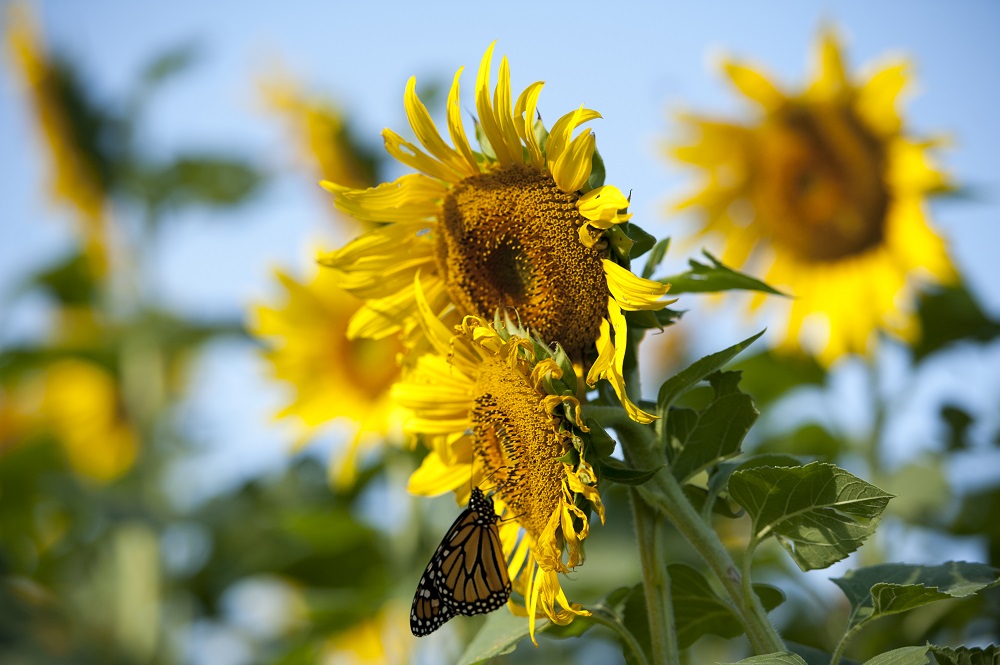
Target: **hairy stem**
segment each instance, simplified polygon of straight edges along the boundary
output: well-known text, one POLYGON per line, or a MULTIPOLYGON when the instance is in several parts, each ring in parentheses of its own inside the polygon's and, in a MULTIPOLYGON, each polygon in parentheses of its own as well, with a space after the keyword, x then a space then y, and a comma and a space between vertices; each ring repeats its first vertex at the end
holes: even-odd
POLYGON ((670 581, 667 565, 665 526, 654 509, 640 498, 637 491, 631 489, 630 494, 640 556, 643 580, 643 589, 650 632, 651 655, 654 663, 680 664, 680 659, 670 589, 670 581))
MULTIPOLYGON (((677 480, 668 471, 661 471, 644 485, 638 488, 638 492, 646 502, 665 516, 701 556, 719 580, 744 626, 754 651, 758 654, 786 651, 783 641, 771 623, 755 593, 744 594, 743 576, 719 538, 689 502, 677 480)), ((649 469, 666 465, 665 453, 657 443, 652 428, 633 422, 621 408, 587 405, 584 413, 617 432, 628 461, 637 468, 649 469)))
POLYGON ((594 622, 606 627, 615 633, 632 654, 635 662, 641 665, 649 665, 649 661, 635 637, 626 627, 619 616, 613 612, 603 607, 592 608, 589 619, 594 622))

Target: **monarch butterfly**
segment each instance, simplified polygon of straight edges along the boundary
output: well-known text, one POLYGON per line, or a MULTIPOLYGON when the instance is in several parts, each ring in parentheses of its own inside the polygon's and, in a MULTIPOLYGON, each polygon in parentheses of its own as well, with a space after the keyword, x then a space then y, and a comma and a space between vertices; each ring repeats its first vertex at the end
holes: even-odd
POLYGON ((456 615, 472 615, 490 612, 507 603, 511 590, 511 584, 497 526, 498 516, 495 512, 493 501, 478 488, 473 488, 468 505, 448 530, 427 566, 418 584, 411 609, 410 624, 412 633, 416 636, 428 635, 456 615))

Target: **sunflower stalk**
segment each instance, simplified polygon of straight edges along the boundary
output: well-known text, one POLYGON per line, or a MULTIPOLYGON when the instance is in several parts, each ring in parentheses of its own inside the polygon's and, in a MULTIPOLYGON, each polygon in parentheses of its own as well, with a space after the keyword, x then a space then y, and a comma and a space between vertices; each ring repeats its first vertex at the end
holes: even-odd
MULTIPOLYGON (((718 536, 702 518, 688 500, 680 485, 671 474, 660 472, 636 490, 645 502, 665 516, 691 544, 719 580, 743 626, 754 650, 758 655, 785 651, 784 643, 767 616, 766 612, 755 594, 745 595, 740 571, 718 536)), ((593 418, 604 426, 616 430, 627 461, 636 468, 652 469, 665 466, 667 461, 663 452, 657 447, 653 433, 649 427, 634 422, 622 408, 588 405, 584 409, 584 416, 593 418)))
POLYGON ((629 491, 641 563, 644 594, 650 631, 650 643, 653 662, 679 664, 680 656, 671 595, 670 579, 667 564, 667 549, 664 525, 653 508, 643 501, 635 489, 629 491))

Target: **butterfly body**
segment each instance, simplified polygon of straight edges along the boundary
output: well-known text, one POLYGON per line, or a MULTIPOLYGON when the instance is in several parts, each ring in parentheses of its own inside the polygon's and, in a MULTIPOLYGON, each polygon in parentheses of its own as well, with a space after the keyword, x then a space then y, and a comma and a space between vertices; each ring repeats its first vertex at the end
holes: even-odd
POLYGON ((493 500, 477 488, 473 488, 468 505, 448 530, 427 566, 418 584, 411 610, 411 630, 415 636, 428 635, 455 615, 469 616, 496 610, 508 601, 511 587, 497 523, 499 519, 494 509, 493 500))

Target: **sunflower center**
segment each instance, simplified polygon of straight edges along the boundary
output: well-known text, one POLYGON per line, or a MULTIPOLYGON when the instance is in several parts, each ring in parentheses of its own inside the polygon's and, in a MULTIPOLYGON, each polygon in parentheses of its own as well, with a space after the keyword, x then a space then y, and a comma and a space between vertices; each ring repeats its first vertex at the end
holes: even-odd
POLYGON ((861 253, 883 242, 889 195, 884 179, 885 155, 879 140, 866 129, 847 106, 832 104, 794 105, 772 117, 761 130, 755 166, 754 201, 762 223, 767 227, 776 243, 806 262, 834 261, 861 253))
POLYGON ((528 383, 525 376, 498 359, 488 359, 482 365, 476 387, 477 398, 472 409, 472 418, 476 452, 484 464, 485 474, 499 487, 498 492, 523 528, 535 538, 539 536, 553 513, 558 509, 564 471, 562 463, 558 459, 564 452, 562 440, 540 402, 540 396, 528 383))
POLYGON ((551 175, 523 165, 514 165, 463 179, 447 194, 442 207, 440 233, 437 245, 437 262, 450 296, 463 312, 490 319, 498 308, 515 309, 522 322, 545 339, 558 342, 574 356, 595 341, 607 304, 607 288, 599 250, 588 248, 578 241, 578 229, 585 221, 576 208, 577 195, 560 191, 551 175))

